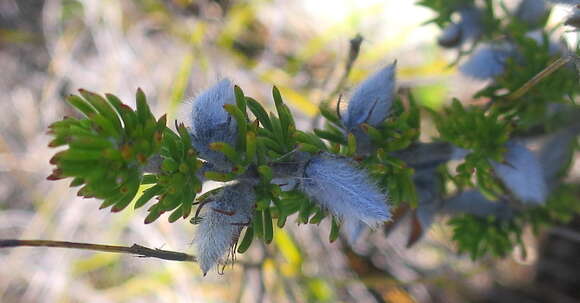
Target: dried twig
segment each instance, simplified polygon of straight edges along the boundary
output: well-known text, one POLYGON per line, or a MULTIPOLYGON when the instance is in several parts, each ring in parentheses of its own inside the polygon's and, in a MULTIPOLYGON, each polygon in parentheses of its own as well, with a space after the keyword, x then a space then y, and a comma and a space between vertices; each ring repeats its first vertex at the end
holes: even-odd
MULTIPOLYGON (((358 34, 350 40, 349 53, 345 67, 342 76, 333 90, 328 96, 327 98, 322 100, 320 106, 328 106, 332 101, 334 97, 338 95, 343 90, 345 86, 353 66, 355 62, 358 57, 360 51, 360 47, 363 41, 363 37, 359 34, 358 34)), ((314 128, 318 123, 321 116, 319 112, 312 120, 312 127, 314 128)), ((340 113, 338 116, 340 117, 340 113)), ((340 103, 340 97, 339 100, 340 103)))
POLYGON ((345 66, 344 71, 338 83, 335 88, 331 93, 329 99, 333 98, 335 96, 340 93, 347 81, 351 71, 354 63, 358 57, 361 45, 363 41, 363 37, 358 33, 355 37, 350 40, 349 55, 345 66))
POLYGON ((78 249, 106 252, 130 254, 136 255, 139 257, 155 258, 173 261, 192 262, 196 262, 196 257, 185 253, 170 251, 159 249, 152 249, 136 244, 129 247, 127 246, 120 246, 104 245, 85 243, 61 241, 39 240, 25 240, 8 239, 4 240, 0 240, 0 248, 23 247, 52 247, 78 249))

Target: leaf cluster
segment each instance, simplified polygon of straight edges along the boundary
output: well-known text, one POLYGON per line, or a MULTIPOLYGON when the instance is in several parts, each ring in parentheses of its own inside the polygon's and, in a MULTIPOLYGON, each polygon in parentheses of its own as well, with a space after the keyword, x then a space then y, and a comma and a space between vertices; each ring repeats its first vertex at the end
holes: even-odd
POLYGON ((143 169, 150 157, 160 150, 162 142, 162 136, 165 126, 165 116, 157 120, 152 115, 146 102, 143 92, 139 90, 137 94, 137 111, 133 110, 113 95, 104 97, 81 89, 81 96, 73 95, 66 100, 87 118, 81 119, 67 117, 50 125, 50 133, 54 138, 48 146, 53 147, 67 145, 68 149, 59 152, 50 160, 56 167, 48 179, 74 178, 70 186, 82 186, 78 194, 86 198, 93 197, 104 200, 100 208, 112 207, 112 211, 120 211, 129 204, 137 193, 143 178, 143 169))
POLYGON ((516 220, 502 220, 492 216, 486 218, 482 218, 467 214, 453 217, 449 222, 453 230, 453 240, 456 242, 459 252, 464 252, 469 254, 473 261, 489 253, 497 257, 503 257, 514 249, 514 243, 516 243, 526 250, 522 240, 522 224, 516 220))
POLYGON ((502 118, 498 111, 487 112, 484 108, 471 107, 466 109, 459 100, 454 99, 450 107, 445 108, 441 114, 433 112, 433 117, 441 139, 469 151, 464 162, 459 165, 456 170, 457 174, 453 179, 454 183, 460 188, 477 185, 486 193, 501 193, 501 188, 493 176, 490 161, 502 162, 505 151, 505 145, 509 140, 512 129, 510 121, 502 118), (475 173, 476 179, 476 184, 474 184, 472 178, 475 173))
POLYGON ((160 168, 158 172, 145 175, 145 179, 149 182, 144 182, 141 184, 155 184, 145 190, 135 203, 135 209, 143 206, 153 198, 157 197, 158 202, 154 204, 148 209, 149 213, 145 220, 146 224, 154 221, 160 217, 164 212, 173 211, 168 218, 169 222, 174 222, 180 218, 186 218, 190 215, 196 194, 202 190, 202 185, 196 174, 203 164, 196 156, 196 152, 191 146, 191 139, 184 125, 181 124, 177 126, 177 134, 169 129, 165 129, 163 136, 163 144, 159 154, 160 168))
POLYGON ((552 115, 545 109, 549 104, 558 103, 571 104, 573 96, 580 92, 578 73, 568 66, 557 70, 532 87, 525 95, 515 100, 511 99, 512 94, 519 89, 562 56, 555 50, 564 47, 551 40, 546 33, 542 31, 540 42, 532 38, 522 30, 510 31, 510 42, 514 49, 513 51, 515 55, 509 58, 506 63, 505 72, 490 85, 475 94, 476 98, 489 98, 494 101, 492 109, 515 121, 520 132, 535 128, 539 126, 557 127, 566 121, 552 115))
MULTIPOLYGON (((580 207, 575 199, 580 193, 578 186, 574 184, 564 184, 554 191, 545 206, 523 210, 508 218, 499 218, 492 216, 482 218, 467 214, 452 218, 449 222, 453 231, 453 239, 456 243, 459 251, 468 253, 473 261, 487 254, 499 257, 503 257, 512 251, 515 246, 519 246, 525 259, 525 246, 522 240, 523 231, 528 224, 535 235, 539 235, 540 227, 555 224, 568 223, 576 215, 580 213, 580 207)), ((505 203, 505 201, 497 201, 494 203, 505 203)))
POLYGON ((66 117, 50 126, 50 133, 54 138, 48 146, 53 147, 65 146, 69 148, 55 154, 51 161, 56 167, 48 179, 52 180, 72 177, 71 187, 82 186, 78 192, 81 197, 102 199, 101 209, 111 207, 111 211, 116 212, 123 210, 134 200, 142 184, 154 184, 150 188, 146 189, 135 204, 135 208, 141 207, 155 196, 158 200, 149 210, 145 223, 153 222, 163 213, 177 208, 170 217, 170 221, 175 221, 179 216, 187 217, 191 210, 191 202, 201 187, 200 181, 196 178, 195 173, 200 166, 188 135, 183 124, 178 129, 178 135, 166 127, 166 115, 156 120, 151 112, 143 92, 138 90, 136 96, 137 109, 135 111, 110 93, 104 97, 82 89, 79 96, 73 95, 66 100, 82 114, 84 118, 66 117), (151 166, 158 164, 162 167, 160 172, 155 174, 146 174, 146 170, 151 166))

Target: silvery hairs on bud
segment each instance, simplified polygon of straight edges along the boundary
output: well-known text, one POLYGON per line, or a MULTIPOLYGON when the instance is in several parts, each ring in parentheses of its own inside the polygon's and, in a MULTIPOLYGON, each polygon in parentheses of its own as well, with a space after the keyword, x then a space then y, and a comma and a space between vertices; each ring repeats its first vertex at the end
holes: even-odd
MULTIPOLYGON (((521 64, 525 64, 523 58, 517 50, 516 46, 507 42, 501 42, 492 44, 482 44, 459 68, 462 73, 470 77, 481 80, 485 80, 497 77, 504 73, 508 59, 512 58, 516 60, 521 64)), ((526 37, 535 41, 539 47, 543 45, 544 41, 543 31, 537 30, 526 33, 526 37)), ((554 41, 550 40, 548 44, 550 55, 557 55, 563 51, 563 47, 554 41)))
POLYGON ((507 188, 516 198, 525 203, 536 204, 543 204, 547 198, 548 190, 542 167, 535 155, 528 149, 524 145, 511 141, 506 144, 507 149, 504 159, 504 163, 500 163, 493 161, 491 163, 495 173, 500 180, 504 183, 507 188))
POLYGON ((470 214, 481 218, 485 218, 489 216, 493 216, 500 219, 505 220, 512 218, 515 213, 513 208, 502 200, 496 201, 492 201, 488 199, 480 192, 476 190, 467 190, 459 193, 443 202, 443 206, 440 210, 441 213, 446 214, 470 214))
POLYGON ((439 45, 445 48, 451 48, 456 47, 460 45, 462 41, 462 31, 460 23, 452 23, 445 27, 437 40, 439 45))
POLYGON ((442 187, 441 180, 438 176, 437 166, 433 167, 429 167, 421 169, 418 169, 413 177, 414 184, 419 198, 418 205, 416 209, 417 218, 423 230, 428 230, 432 223, 436 214, 442 207, 442 202, 440 197, 442 194, 442 187))
POLYGON ((364 170, 355 167, 354 163, 347 159, 328 154, 321 154, 311 158, 305 166, 300 188, 307 196, 344 222, 347 234, 355 236, 361 222, 370 227, 374 227, 390 219, 388 197, 379 189, 375 183, 364 170))
POLYGON ((200 267, 205 275, 213 266, 218 264, 232 247, 236 244, 243 226, 249 223, 252 217, 255 200, 255 194, 251 185, 244 183, 237 183, 239 184, 225 186, 221 192, 210 198, 212 201, 205 204, 201 215, 202 219, 196 231, 194 242, 196 248, 197 258, 200 267))
POLYGON ((465 75, 478 80, 487 80, 499 76, 504 72, 507 59, 514 54, 512 47, 504 43, 499 44, 489 45, 483 45, 472 54, 458 69, 465 75))
POLYGON ((235 97, 231 81, 227 79, 223 79, 213 86, 206 90, 193 101, 190 117, 190 133, 192 137, 192 144, 199 153, 200 157, 210 162, 218 168, 225 168, 229 167, 227 160, 222 153, 209 149, 209 144, 215 142, 225 142, 231 145, 235 144, 237 133, 237 127, 236 122, 223 107, 226 104, 235 104, 235 97))
POLYGON ((366 123, 373 126, 377 126, 383 122, 388 116, 394 98, 395 88, 395 81, 396 61, 385 67, 365 80, 360 85, 356 87, 348 105, 346 113, 342 115, 342 121, 346 128, 347 132, 353 133, 357 140, 357 152, 360 154, 366 154, 371 152, 371 146, 370 138, 364 133, 360 127, 361 124, 366 123))
POLYGON ((451 48, 454 47, 458 47, 465 43, 471 42, 478 39, 483 32, 482 14, 478 8, 474 6, 466 6, 457 10, 460 18, 456 23, 452 23, 448 25, 438 39, 438 43, 443 47, 451 48))
POLYGON ((527 23, 532 26, 538 26, 542 19, 548 12, 548 7, 547 3, 543 0, 521 0, 516 9, 514 15, 519 19, 527 23))
POLYGON ((350 130, 359 126, 360 124, 365 123, 376 126, 383 122, 388 116, 394 97, 396 61, 369 77, 358 86, 356 88, 349 102, 346 114, 342 116, 344 125, 350 130))
POLYGON ((576 139, 580 131, 580 127, 576 128, 568 128, 560 130, 552 134, 548 135, 537 152, 537 156, 542 168, 546 182, 550 190, 559 184, 558 180, 561 176, 568 163, 573 155, 573 147, 576 139))
POLYGON ((478 39, 482 35, 484 30, 483 17, 482 11, 478 7, 471 5, 459 9, 458 12, 461 18, 462 38, 464 42, 478 39))

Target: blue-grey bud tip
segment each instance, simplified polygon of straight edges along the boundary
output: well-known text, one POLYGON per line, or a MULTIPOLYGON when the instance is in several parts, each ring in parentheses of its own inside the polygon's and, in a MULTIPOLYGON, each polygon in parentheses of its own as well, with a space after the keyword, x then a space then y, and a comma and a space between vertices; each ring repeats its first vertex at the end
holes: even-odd
POLYGON ((237 136, 237 123, 224 108, 224 104, 235 104, 235 97, 232 82, 227 79, 223 79, 205 91, 196 98, 193 103, 190 118, 190 133, 192 137, 192 144, 199 153, 200 157, 211 163, 219 169, 228 168, 228 163, 224 155, 220 152, 214 151, 209 148, 209 144, 216 142, 224 142, 234 146, 237 136))
POLYGON ((506 186, 514 195, 518 199, 525 203, 536 204, 543 204, 547 198, 548 192, 547 184, 544 177, 544 173, 541 165, 535 155, 528 149, 524 146, 518 143, 510 141, 506 144, 507 150, 504 161, 506 163, 491 162, 496 174, 503 182, 506 186))
POLYGON ((494 46, 488 45, 481 48, 471 55, 469 59, 460 66, 459 70, 465 75, 476 79, 483 80, 493 78, 500 75, 504 72, 506 61, 510 55, 510 51, 499 46, 494 46))
POLYGON ((350 160, 326 154, 322 154, 312 158, 304 170, 304 179, 300 186, 301 190, 316 203, 322 206, 335 216, 345 221, 352 226, 356 226, 354 222, 361 222, 369 226, 374 227, 390 219, 390 214, 387 195, 381 191, 375 183, 365 171, 356 167, 350 160))
POLYGON ((363 123, 367 123, 371 125, 376 126, 383 122, 387 117, 394 98, 395 88, 395 75, 397 62, 396 59, 393 63, 385 67, 369 77, 356 87, 348 105, 347 111, 343 117, 343 122, 349 130, 357 127, 363 123))

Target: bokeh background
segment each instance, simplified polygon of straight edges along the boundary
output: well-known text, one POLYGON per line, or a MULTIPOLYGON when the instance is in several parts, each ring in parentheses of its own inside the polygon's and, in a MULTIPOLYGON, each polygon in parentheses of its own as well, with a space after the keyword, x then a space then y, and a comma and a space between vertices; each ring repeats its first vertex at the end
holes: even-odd
MULTIPOLYGON (((64 240, 119 245, 138 243, 149 247, 191 252, 194 226, 185 220, 170 225, 164 218, 144 226, 145 210, 127 211, 116 214, 98 210, 99 201, 78 198, 65 181, 52 182, 44 180, 50 173, 47 125, 73 112, 62 100, 79 88, 115 94, 131 105, 136 88, 141 87, 149 97, 156 115, 168 112, 170 120, 184 118, 181 104, 222 77, 229 77, 248 94, 272 108, 269 92, 276 84, 304 130, 312 127, 318 103, 330 97, 341 77, 348 57, 349 40, 359 33, 365 38, 358 57, 346 84, 340 91, 348 94, 348 89, 379 68, 398 60, 398 87, 412 87, 421 104, 435 109, 454 96, 467 100, 482 84, 464 79, 447 65, 455 57, 436 46, 437 27, 423 24, 432 14, 412 1, 301 0, 297 1, 271 0, 240 1, 232 0, 0 0, 0 238, 64 240)), ((544 232, 539 239, 526 234, 528 258, 523 260, 518 253, 501 260, 483 259, 475 263, 456 253, 450 239, 451 232, 442 220, 434 225, 424 239, 411 249, 405 249, 404 227, 386 236, 379 231, 368 235, 353 248, 340 241, 328 243, 329 226, 325 221, 318 227, 288 224, 285 230, 276 229, 274 242, 267 247, 257 242, 233 267, 227 267, 223 276, 212 271, 205 279, 196 265, 121 255, 58 249, 24 248, 0 250, 0 302, 450 302, 542 302, 544 292, 561 302, 575 302, 574 297, 559 288, 563 282, 537 279, 543 267, 572 271, 570 281, 580 277, 576 252, 580 250, 579 221, 544 232), (554 251, 573 252, 567 264, 541 250, 547 245, 554 251)), ((551 16, 556 20, 565 12, 557 10, 551 16)), ((578 177, 578 164, 571 177, 578 177)))

